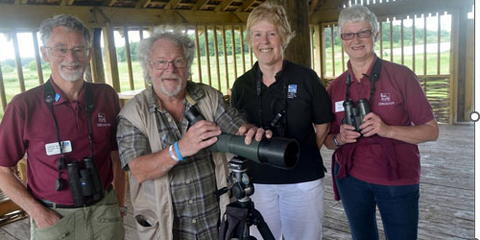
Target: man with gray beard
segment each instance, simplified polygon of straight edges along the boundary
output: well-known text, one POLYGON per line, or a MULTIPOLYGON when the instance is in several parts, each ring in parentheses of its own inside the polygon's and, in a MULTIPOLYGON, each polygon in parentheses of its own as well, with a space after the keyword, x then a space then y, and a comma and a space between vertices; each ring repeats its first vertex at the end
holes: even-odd
MULTIPOLYGON (((129 172, 130 191, 139 239, 164 240, 205 240, 218 239, 218 228, 220 220, 220 214, 225 208, 228 202, 228 195, 222 195, 219 200, 213 195, 216 190, 226 186, 227 165, 224 153, 212 153, 206 149, 217 141, 217 136, 223 132, 231 134, 246 135, 245 143, 250 144, 253 139, 260 141, 265 133, 263 129, 255 127, 244 122, 239 113, 225 102, 221 93, 209 86, 188 81, 195 50, 195 43, 185 33, 155 28, 149 38, 142 40, 139 46, 139 56, 146 80, 151 80, 152 85, 137 95, 125 105, 119 115, 117 138, 123 168, 129 172), (187 111, 195 105, 206 120, 202 120, 191 126, 184 116, 187 111)), ((271 131, 267 131, 267 137, 271 137, 271 131)))
POLYGON ((124 229, 120 205, 124 207, 125 175, 121 168, 115 139, 116 129, 116 117, 120 109, 118 95, 110 85, 86 83, 83 76, 92 53, 92 37, 87 27, 78 19, 69 15, 59 15, 41 22, 40 31, 43 44, 41 48, 42 57, 51 67, 51 77, 46 83, 15 96, 7 107, 0 128, 0 187, 13 201, 27 212, 31 218, 31 239, 38 240, 63 239, 124 239, 124 229), (27 172, 28 182, 26 187, 17 179, 11 169, 27 154, 27 172))

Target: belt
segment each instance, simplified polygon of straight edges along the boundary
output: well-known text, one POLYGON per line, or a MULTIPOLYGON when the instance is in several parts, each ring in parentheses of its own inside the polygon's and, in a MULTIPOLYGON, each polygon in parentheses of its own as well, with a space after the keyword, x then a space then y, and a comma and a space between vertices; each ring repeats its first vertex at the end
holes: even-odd
MULTIPOLYGON (((96 201, 91 201, 86 203, 82 206, 69 205, 59 204, 48 200, 42 199, 37 200, 43 204, 41 205, 43 205, 49 208, 78 208, 91 206, 97 203, 103 199, 103 198, 96 201)), ((108 193, 114 188, 110 184, 106 191, 106 193, 108 193)))

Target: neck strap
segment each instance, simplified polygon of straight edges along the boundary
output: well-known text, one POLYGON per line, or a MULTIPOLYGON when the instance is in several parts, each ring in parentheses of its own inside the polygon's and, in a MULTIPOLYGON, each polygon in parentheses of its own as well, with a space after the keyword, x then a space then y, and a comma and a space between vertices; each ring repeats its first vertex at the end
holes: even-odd
MULTIPOLYGON (((381 59, 377 57, 370 76, 369 75, 370 88, 371 86, 370 93, 370 98, 369 102, 371 105, 375 91, 375 85, 378 80, 379 80, 381 68, 382 61, 381 59)), ((350 73, 349 72, 347 76, 346 87, 346 93, 345 100, 346 100, 350 99, 349 94, 350 86, 352 82, 350 73)))
MULTIPOLYGON (((282 79, 283 83, 282 88, 283 86, 283 91, 284 95, 283 100, 284 101, 283 105, 283 109, 281 109, 278 113, 274 113, 275 115, 274 119, 272 121, 268 126, 264 125, 263 115, 262 98, 262 77, 263 77, 259 68, 258 69, 257 79, 256 83, 257 103, 257 111, 260 127, 267 128, 264 130, 266 130, 270 129, 276 125, 277 125, 280 120, 283 120, 284 125, 286 126, 286 116, 287 101, 288 81, 288 77, 282 79)), ((277 79, 277 75, 275 78, 277 79)))
MULTIPOLYGON (((63 185, 61 183, 61 177, 60 177, 62 169, 66 169, 65 156, 63 150, 64 144, 61 140, 57 121, 54 112, 54 108, 53 103, 55 100, 55 93, 49 79, 44 85, 44 100, 47 105, 52 116, 53 121, 57 139, 59 145, 61 157, 59 158, 58 167, 57 165, 58 173, 58 178, 56 184, 56 190, 59 191, 63 189, 63 185)), ((94 106, 93 101, 93 97, 90 88, 86 82, 85 105, 85 109, 87 113, 88 117, 88 138, 90 146, 90 152, 92 160, 94 156, 93 142, 92 135, 92 124, 91 115, 93 111, 94 106)))

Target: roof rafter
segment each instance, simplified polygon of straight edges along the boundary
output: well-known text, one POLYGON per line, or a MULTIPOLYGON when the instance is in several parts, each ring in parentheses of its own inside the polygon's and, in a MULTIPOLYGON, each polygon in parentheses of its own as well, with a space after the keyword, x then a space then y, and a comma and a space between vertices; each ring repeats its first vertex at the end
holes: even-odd
POLYGON ((239 9, 236 10, 236 12, 245 12, 247 8, 248 10, 249 6, 250 8, 252 4, 256 2, 256 0, 246 0, 239 9))
POLYGON ((104 0, 102 4, 103 6, 107 6, 110 7, 114 5, 117 1, 118 0, 104 0))
POLYGON ((136 5, 135 8, 146 8, 149 4, 152 1, 150 0, 139 0, 136 5))
POLYGON ((177 7, 181 0, 170 0, 167 5, 166 5, 164 9, 166 10, 175 9, 177 7))
POLYGON ((209 0, 198 0, 194 7, 193 6, 192 10, 196 11, 201 9, 206 5, 209 0))
POLYGON ((224 11, 228 6, 229 8, 230 4, 235 0, 225 0, 221 2, 215 9, 215 11, 224 11))

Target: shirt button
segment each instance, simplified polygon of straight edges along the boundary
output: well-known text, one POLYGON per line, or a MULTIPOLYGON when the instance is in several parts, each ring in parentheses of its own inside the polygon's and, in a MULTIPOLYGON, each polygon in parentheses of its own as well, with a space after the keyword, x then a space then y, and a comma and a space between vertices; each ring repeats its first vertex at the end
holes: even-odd
POLYGON ((186 184, 190 184, 191 180, 189 179, 188 178, 185 182, 186 184))
POLYGON ((198 221, 196 219, 192 219, 192 223, 194 224, 198 221))
POLYGON ((189 204, 193 204, 193 200, 189 200, 188 202, 189 204))
POLYGON ((169 117, 167 120, 169 123, 173 120, 169 117))

